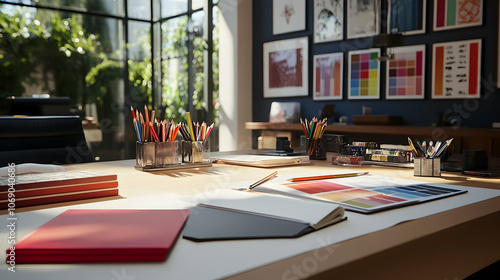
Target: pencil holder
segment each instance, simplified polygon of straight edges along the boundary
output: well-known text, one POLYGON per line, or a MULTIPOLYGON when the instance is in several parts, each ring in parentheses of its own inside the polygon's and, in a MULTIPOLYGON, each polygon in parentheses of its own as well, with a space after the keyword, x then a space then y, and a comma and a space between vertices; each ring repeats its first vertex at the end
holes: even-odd
POLYGON ((210 144, 208 140, 203 141, 181 141, 182 147, 182 163, 195 164, 203 164, 210 163, 210 144))
POLYGON ((170 141, 168 142, 155 142, 155 167, 164 167, 179 164, 179 141, 170 141))
POLYGON ((155 152, 155 142, 136 142, 136 166, 141 167, 152 167, 156 165, 155 152))
POLYGON ((307 138, 305 142, 305 150, 310 159, 319 160, 326 160, 326 149, 323 138, 311 139, 307 138))
POLYGON ((433 158, 425 158, 421 157, 419 158, 414 158, 414 176, 438 177, 441 175, 441 171, 440 164, 441 160, 439 157, 433 158))

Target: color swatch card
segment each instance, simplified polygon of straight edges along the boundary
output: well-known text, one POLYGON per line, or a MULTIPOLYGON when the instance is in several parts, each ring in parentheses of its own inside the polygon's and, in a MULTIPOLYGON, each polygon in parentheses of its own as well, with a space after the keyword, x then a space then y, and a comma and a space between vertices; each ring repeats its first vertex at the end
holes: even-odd
POLYGON ((482 25, 483 0, 434 0, 434 21, 433 30, 436 31, 482 25))
POLYGON ((320 180, 315 180, 296 182, 277 183, 269 182, 262 185, 254 189, 254 191, 270 193, 279 193, 285 195, 303 197, 332 202, 341 205, 347 210, 364 213, 370 213, 441 198, 467 192, 462 190, 453 188, 452 186, 438 186, 426 183, 416 183, 413 181, 407 184, 392 180, 387 177, 371 175, 363 175, 354 177, 320 180))
POLYGON ((437 99, 468 98, 480 98, 480 80, 481 58, 481 38, 474 40, 468 40, 433 44, 433 55, 432 98, 437 99))
POLYGON ((379 99, 380 95, 380 62, 374 59, 380 56, 380 49, 367 49, 369 50, 351 51, 349 53, 349 58, 348 62, 349 67, 348 88, 348 99, 379 99))
POLYGON ((386 89, 386 99, 424 99, 425 72, 425 45, 417 45, 419 46, 398 47, 392 49, 393 58, 387 62, 386 89))
POLYGON ((343 82, 343 53, 330 53, 332 54, 314 55, 314 88, 313 99, 315 100, 342 99, 343 82))

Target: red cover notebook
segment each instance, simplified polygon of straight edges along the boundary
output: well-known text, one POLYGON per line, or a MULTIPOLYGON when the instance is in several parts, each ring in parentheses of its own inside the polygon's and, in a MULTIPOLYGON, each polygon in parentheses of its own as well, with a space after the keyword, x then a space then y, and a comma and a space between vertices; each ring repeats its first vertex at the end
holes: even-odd
MULTIPOLYGON (((93 262, 141 262, 164 261, 175 242, 191 210, 118 210, 114 209, 108 210, 88 210, 72 209, 64 212, 26 236, 15 245, 16 263, 60 263, 93 262)), ((11 252, 9 247, 7 253, 11 252)))
MULTIPOLYGON (((80 171, 71 171, 47 173, 28 174, 20 175, 15 177, 15 189, 17 190, 39 188, 58 186, 62 186, 95 182, 101 182, 117 180, 117 174, 112 174, 104 173, 92 170, 84 170, 80 171)), ((8 177, 0 177, 0 191, 7 191, 9 186, 8 177)))
MULTIPOLYGON (((81 191, 100 190, 100 189, 117 188, 118 186, 118 181, 109 181, 107 182, 99 182, 79 184, 64 186, 59 186, 36 188, 32 189, 16 190, 15 195, 16 199, 23 198, 27 198, 39 196, 57 194, 77 192, 81 191)), ((8 191, 0 191, 0 200, 8 200, 8 191)))
MULTIPOLYGON (((120 193, 118 188, 109 188, 107 189, 99 189, 86 191, 72 192, 57 194, 45 195, 29 197, 16 199, 15 204, 16 208, 46 204, 63 202, 80 200, 112 196, 116 196, 120 193)), ((0 209, 8 209, 9 205, 9 200, 2 200, 0 203, 0 209)))

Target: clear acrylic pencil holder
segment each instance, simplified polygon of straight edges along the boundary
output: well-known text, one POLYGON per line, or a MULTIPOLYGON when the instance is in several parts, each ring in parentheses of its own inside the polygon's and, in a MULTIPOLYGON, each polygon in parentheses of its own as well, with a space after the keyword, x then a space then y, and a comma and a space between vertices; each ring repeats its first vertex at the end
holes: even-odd
POLYGON ((308 155, 310 159, 319 160, 326 160, 326 149, 325 144, 323 138, 319 138, 315 139, 306 138, 303 134, 300 139, 300 150, 303 154, 308 155))
POLYGON ((211 165, 210 154, 210 142, 207 140, 203 141, 181 141, 182 159, 182 164, 208 165, 211 165))
POLYGON ((150 171, 166 169, 173 168, 177 168, 180 166, 179 161, 180 154, 179 153, 179 141, 172 141, 168 142, 136 142, 136 163, 135 168, 144 171, 150 171))

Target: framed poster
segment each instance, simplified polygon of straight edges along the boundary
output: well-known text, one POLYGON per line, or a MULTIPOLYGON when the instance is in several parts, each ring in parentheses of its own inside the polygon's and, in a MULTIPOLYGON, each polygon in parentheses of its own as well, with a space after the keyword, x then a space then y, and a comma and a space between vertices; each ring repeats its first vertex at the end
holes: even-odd
POLYGON ((387 24, 388 28, 388 33, 401 33, 405 35, 421 34, 426 32, 425 26, 426 22, 426 0, 388 0, 388 20, 387 24))
POLYGON ((305 30, 306 26, 306 4, 305 0, 273 0, 273 35, 297 31, 305 30))
POLYGON ((313 100, 330 100, 334 99, 338 100, 342 100, 343 82, 343 53, 335 53, 316 55, 313 58, 314 64, 313 81, 313 100))
POLYGON ((483 3, 483 0, 434 0, 434 17, 433 30, 436 31, 468 27, 482 25, 483 3))
POLYGON ((432 87, 432 99, 438 99, 469 98, 480 98, 480 84, 481 54, 481 39, 469 40, 433 44, 432 87))
MULTIPOLYGON (((498 59, 497 64, 497 88, 500 88, 500 18, 498 24, 499 25, 498 34, 498 43, 497 48, 498 52, 497 59, 498 59)), ((499 16, 500 14, 500 4, 499 6, 499 16)))
POLYGON ((348 99, 380 99, 380 61, 375 61, 375 58, 380 57, 380 49, 375 48, 365 50, 351 51, 349 52, 348 63, 349 67, 348 76, 348 99))
POLYGON ((343 14, 344 4, 344 0, 314 0, 314 43, 318 43, 341 40, 343 39, 343 20, 344 16, 343 14))
POLYGON ((392 49, 393 58, 387 61, 386 70, 386 99, 424 99, 425 79, 425 45, 418 45, 414 46, 398 47, 392 49))
POLYGON ((301 38, 289 39, 264 43, 263 50, 264 69, 263 70, 264 75, 263 79, 264 85, 264 98, 275 97, 304 96, 308 96, 308 37, 299 37, 301 38))
POLYGON ((347 1, 347 39, 366 37, 377 35, 380 33, 381 3, 381 0, 371 0, 359 1, 347 1))

